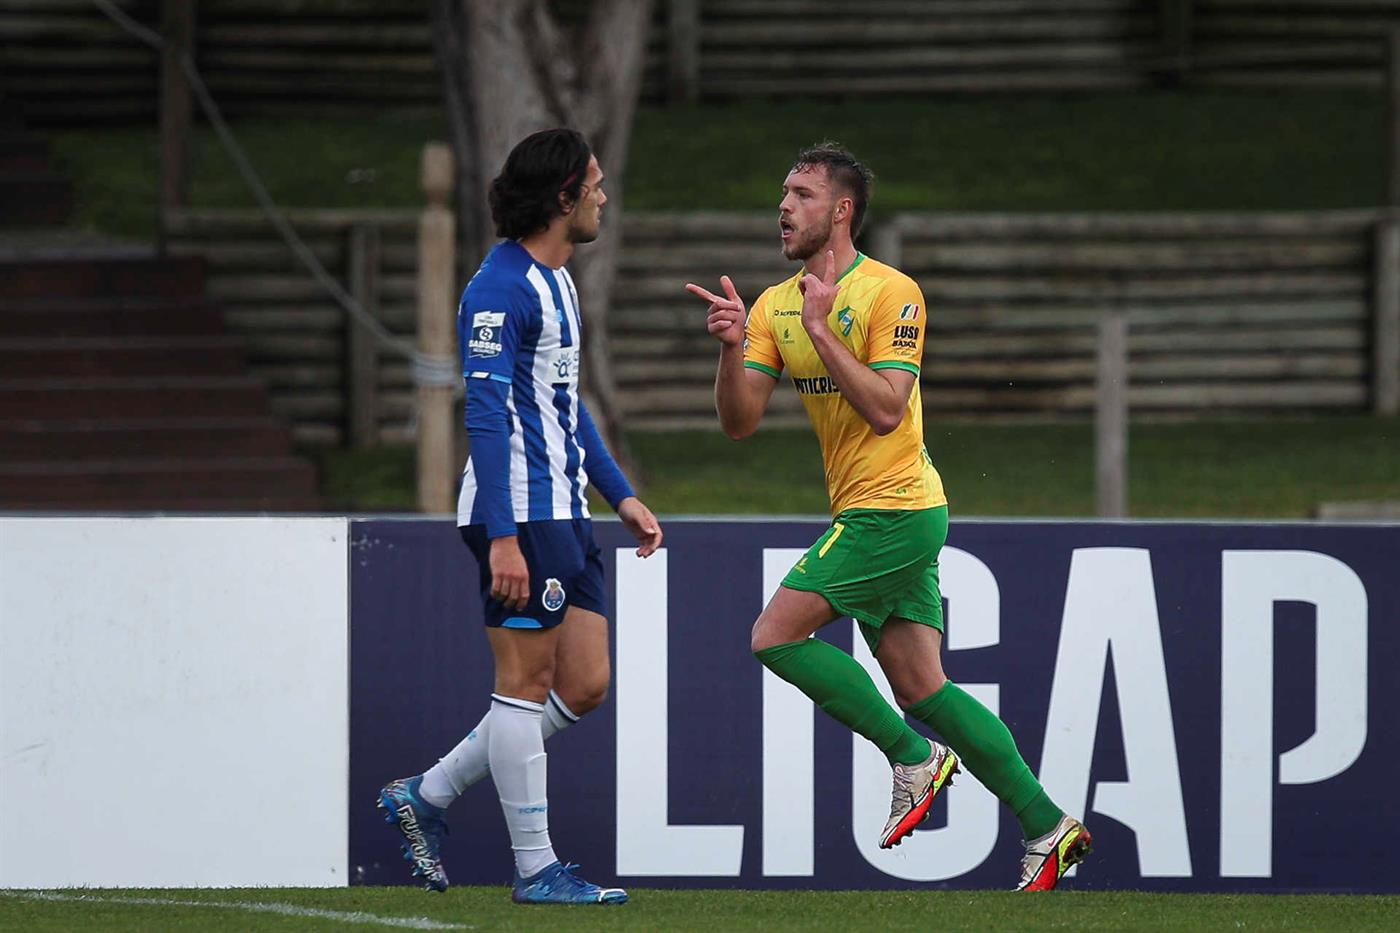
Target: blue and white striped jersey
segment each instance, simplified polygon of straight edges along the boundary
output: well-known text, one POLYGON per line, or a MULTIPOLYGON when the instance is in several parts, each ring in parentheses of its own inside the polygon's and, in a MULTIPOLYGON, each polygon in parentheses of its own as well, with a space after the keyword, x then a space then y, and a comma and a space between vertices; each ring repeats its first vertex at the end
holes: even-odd
MULTIPOLYGON (((515 241, 505 241, 495 246, 465 289, 458 311, 459 344, 468 399, 468 428, 473 447, 464 472, 458 503, 458 525, 486 524, 492 536, 515 533, 512 522, 589 518, 586 488, 590 478, 585 464, 594 446, 579 434, 581 415, 587 432, 597 436, 578 396, 582 321, 576 291, 568 271, 539 264, 515 241), (508 455, 486 456, 488 446, 505 437, 497 428, 508 432, 508 455), (508 471, 508 486, 497 474, 508 471)), ((616 469, 604 447, 605 468, 616 469)))

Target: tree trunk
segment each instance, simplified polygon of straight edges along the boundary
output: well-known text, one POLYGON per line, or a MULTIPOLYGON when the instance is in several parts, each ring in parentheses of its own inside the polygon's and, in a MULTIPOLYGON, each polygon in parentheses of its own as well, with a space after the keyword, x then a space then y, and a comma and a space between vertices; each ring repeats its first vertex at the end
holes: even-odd
POLYGON ((494 238, 485 196, 487 180, 483 176, 474 141, 478 135, 472 95, 467 83, 465 40, 468 30, 467 10, 460 0, 432 0, 430 14, 435 54, 443 81, 444 99, 456 174, 454 196, 457 213, 459 268, 464 271, 474 270, 484 257, 494 238))
POLYGON ((647 34, 651 21, 649 0, 627 2, 595 3, 582 50, 591 62, 599 85, 579 109, 580 118, 587 121, 579 127, 589 139, 607 176, 607 221, 601 226, 599 239, 578 254, 579 289, 586 298, 583 311, 587 322, 584 350, 592 410, 604 412, 602 430, 615 454, 627 462, 634 477, 641 481, 622 432, 623 423, 611 361, 608 325, 621 241, 624 198, 624 170, 643 72, 647 34))
POLYGON ((558 126, 571 126, 586 135, 607 178, 608 202, 598 240, 579 249, 573 262, 585 324, 584 392, 598 425, 618 459, 635 475, 625 444, 607 337, 607 323, 621 233, 622 183, 630 134, 640 89, 651 10, 651 0, 594 0, 582 26, 566 28, 555 18, 546 0, 502 3, 497 0, 434 0, 434 29, 450 29, 456 41, 440 36, 437 42, 459 163, 475 165, 474 177, 462 177, 462 198, 472 200, 477 209, 463 214, 463 228, 474 222, 481 248, 495 240, 486 204, 486 188, 514 144, 533 131, 558 126))

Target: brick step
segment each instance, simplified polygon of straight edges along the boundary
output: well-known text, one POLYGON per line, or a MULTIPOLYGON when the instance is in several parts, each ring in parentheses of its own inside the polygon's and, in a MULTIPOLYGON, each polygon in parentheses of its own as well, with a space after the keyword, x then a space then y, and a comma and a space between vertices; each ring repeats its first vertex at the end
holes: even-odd
POLYGON ((245 372, 244 344, 236 338, 209 336, 183 337, 110 337, 6 338, 0 335, 0 372, 10 379, 29 377, 54 378, 123 377, 185 375, 193 376, 238 375, 245 372))
POLYGON ((225 419, 173 418, 100 421, 81 420, 61 421, 0 421, 0 448, 7 461, 108 459, 136 456, 163 458, 242 457, 275 457, 288 455, 292 446, 288 426, 270 417, 225 419))
POLYGON ((0 296, 11 298, 142 296, 203 300, 205 281, 205 266, 202 257, 158 258, 139 259, 52 259, 33 262, 0 264, 0 296))
POLYGON ((60 337, 215 335, 224 331, 221 313, 201 300, 165 301, 26 301, 8 302, 0 297, 0 338, 43 337, 60 337))
POLYGON ((33 172, 46 171, 51 169, 50 151, 48 145, 37 138, 0 134, 0 173, 33 172))
POLYGON ((40 420, 175 417, 229 417, 266 415, 269 409, 265 384, 251 377, 184 378, 171 377, 162 379, 42 379, 22 380, 0 379, 0 420, 40 420))
POLYGON ((253 458, 61 461, 0 462, 0 507, 14 509, 62 507, 159 508, 162 502, 193 503, 209 499, 268 501, 288 500, 311 501, 317 495, 315 467, 307 461, 292 457, 253 458))
MULTIPOLYGON (((80 258, 87 260, 144 259, 159 255, 154 247, 141 241, 107 236, 96 231, 58 226, 28 228, 0 232, 0 264, 10 264, 49 261, 57 259, 71 260, 80 258)), ((98 300, 111 301, 104 296, 98 296, 98 300)), ((0 306, 7 302, 0 298, 0 306)))
POLYGON ((61 176, 45 170, 12 170, 0 170, 0 202, 5 205, 0 214, 0 227, 11 228, 60 224, 66 221, 72 212, 73 196, 70 183, 61 176))

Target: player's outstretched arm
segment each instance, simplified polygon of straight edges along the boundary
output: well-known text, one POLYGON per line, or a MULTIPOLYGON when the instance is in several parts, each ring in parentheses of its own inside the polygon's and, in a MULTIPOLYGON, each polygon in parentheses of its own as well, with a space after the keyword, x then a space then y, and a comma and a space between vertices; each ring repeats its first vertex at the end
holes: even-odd
POLYGON ((636 496, 630 483, 606 447, 586 405, 580 399, 579 408, 579 422, 577 435, 584 452, 584 465, 590 480, 613 508, 625 525, 641 545, 637 551, 638 556, 648 557, 660 546, 663 535, 659 523, 653 514, 636 496))
POLYGON ((719 279, 726 296, 720 297, 693 283, 687 283, 686 289, 709 303, 707 322, 707 331, 720 342, 721 350, 715 385, 716 408, 722 430, 731 438, 737 440, 752 434, 761 420, 777 382, 768 374, 748 369, 744 366, 746 308, 727 274, 719 279))

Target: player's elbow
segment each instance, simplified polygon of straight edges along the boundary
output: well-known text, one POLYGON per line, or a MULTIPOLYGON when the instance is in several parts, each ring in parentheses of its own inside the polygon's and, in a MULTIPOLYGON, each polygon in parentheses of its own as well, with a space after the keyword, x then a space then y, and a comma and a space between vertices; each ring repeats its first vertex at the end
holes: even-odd
POLYGON ((873 431, 878 436, 885 436, 895 431, 903 420, 903 411, 896 414, 879 413, 869 420, 873 431))
POLYGON ((739 441, 753 434, 757 427, 757 419, 744 417, 718 410, 721 429, 728 438, 735 441, 739 441))

